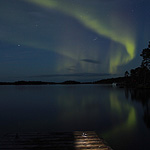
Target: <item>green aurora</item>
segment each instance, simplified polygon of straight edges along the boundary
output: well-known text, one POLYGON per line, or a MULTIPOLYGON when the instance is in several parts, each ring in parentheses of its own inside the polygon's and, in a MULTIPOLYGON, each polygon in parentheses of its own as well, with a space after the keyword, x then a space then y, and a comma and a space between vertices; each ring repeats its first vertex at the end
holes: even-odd
MULTIPOLYGON (((97 13, 95 16, 94 8, 89 8, 91 7, 86 8, 86 4, 85 6, 72 5, 71 1, 63 0, 28 0, 28 1, 50 9, 55 9, 62 12, 67 15, 75 18, 79 21, 86 27, 90 30, 91 30, 97 33, 98 35, 103 36, 119 44, 122 44, 117 47, 113 47, 113 49, 117 49, 117 55, 112 54, 111 56, 110 54, 110 67, 109 69, 110 73, 116 73, 117 69, 118 66, 121 65, 125 64, 132 60, 134 58, 135 54, 136 43, 135 34, 131 24, 127 21, 123 21, 125 22, 120 24, 121 21, 122 23, 122 20, 120 20, 119 16, 113 16, 113 12, 111 12, 111 17, 106 20, 102 18, 104 18, 104 16, 100 15, 98 17, 97 13), (122 55, 120 51, 125 48, 127 55, 122 55), (88 9, 88 13, 87 15, 87 11, 88 9)), ((70 53, 69 57, 74 58, 74 54, 70 53)), ((66 53, 62 51, 63 55, 67 55, 67 51, 66 53)), ((106 14, 104 13, 102 8, 102 11, 99 12, 102 14, 106 14)))
MULTIPOLYGON (((84 76, 85 81, 91 81, 106 78, 105 75, 109 74, 110 76, 123 75, 125 71, 135 67, 140 63, 139 55, 141 48, 146 47, 149 39, 149 29, 148 31, 149 24, 147 11, 148 1, 143 2, 141 1, 136 2, 127 0, 121 2, 118 0, 109 1, 111 0, 81 0, 24 0, 16 1, 2 0, 0 3, 1 8, 0 19, 1 22, 0 27, 1 29, 0 34, 1 47, 0 56, 0 65, 2 72, 1 79, 7 81, 10 76, 15 80, 13 77, 15 77, 19 80, 25 80, 30 77, 35 76, 39 76, 38 80, 57 81, 53 78, 49 79, 48 75, 58 75, 95 74, 99 74, 99 77, 94 77, 89 78, 84 76), (39 78, 44 75, 48 78, 39 78)), ((83 77, 79 78, 76 76, 75 78, 67 76, 67 79, 83 81, 83 77)), ((62 78, 58 81, 64 81, 66 78, 62 78)))

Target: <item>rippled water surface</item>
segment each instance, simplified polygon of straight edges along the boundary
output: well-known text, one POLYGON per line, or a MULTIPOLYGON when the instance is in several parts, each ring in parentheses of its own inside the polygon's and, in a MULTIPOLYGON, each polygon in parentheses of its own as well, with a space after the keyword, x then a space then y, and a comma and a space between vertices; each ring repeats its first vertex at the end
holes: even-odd
POLYGON ((0 136, 2 137, 5 133, 16 132, 43 132, 62 131, 93 130, 97 132, 99 136, 104 138, 114 150, 143 150, 150 149, 150 101, 149 103, 150 95, 150 91, 146 90, 131 90, 116 88, 112 88, 111 86, 93 85, 47 85, 45 86, 0 86, 0 136))

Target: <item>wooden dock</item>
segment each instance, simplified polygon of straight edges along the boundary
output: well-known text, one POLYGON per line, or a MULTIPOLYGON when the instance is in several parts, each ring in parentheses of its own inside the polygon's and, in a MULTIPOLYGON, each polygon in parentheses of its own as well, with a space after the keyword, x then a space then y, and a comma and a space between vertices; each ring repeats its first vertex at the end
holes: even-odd
POLYGON ((90 150, 112 150, 105 142, 103 139, 99 138, 95 132, 93 131, 76 131, 74 132, 62 132, 42 133, 28 133, 10 134, 6 134, 0 141, 0 150, 90 150))

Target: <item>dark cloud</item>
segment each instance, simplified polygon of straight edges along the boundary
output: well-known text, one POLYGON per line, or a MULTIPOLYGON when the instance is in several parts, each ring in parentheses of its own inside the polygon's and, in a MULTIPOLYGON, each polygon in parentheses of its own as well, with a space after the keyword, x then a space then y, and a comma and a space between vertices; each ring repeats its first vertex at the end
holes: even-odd
POLYGON ((67 70, 72 71, 76 71, 76 66, 71 66, 68 68, 66 68, 67 70))
POLYGON ((95 60, 89 59, 84 59, 80 60, 88 63, 96 64, 100 64, 100 62, 95 60))

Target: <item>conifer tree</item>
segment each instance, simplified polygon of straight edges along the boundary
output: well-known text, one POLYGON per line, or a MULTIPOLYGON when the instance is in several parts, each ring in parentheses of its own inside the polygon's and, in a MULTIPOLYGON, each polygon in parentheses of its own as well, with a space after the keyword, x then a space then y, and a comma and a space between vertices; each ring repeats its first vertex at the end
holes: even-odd
POLYGON ((141 67, 146 67, 149 71, 150 69, 150 40, 149 43, 148 48, 143 49, 142 53, 139 55, 142 56, 143 58, 142 62, 141 67))

